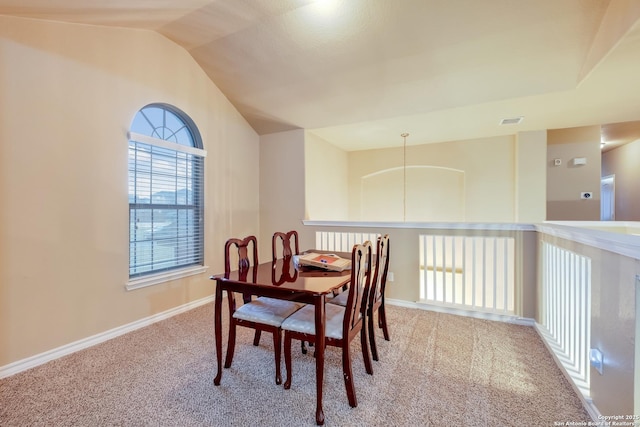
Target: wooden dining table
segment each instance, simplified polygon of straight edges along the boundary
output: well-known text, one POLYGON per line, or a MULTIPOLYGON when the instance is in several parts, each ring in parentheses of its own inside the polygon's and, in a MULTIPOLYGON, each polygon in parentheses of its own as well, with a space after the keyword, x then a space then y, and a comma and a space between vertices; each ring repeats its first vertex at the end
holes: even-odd
MULTIPOLYGON (((236 270, 226 274, 212 276, 211 279, 216 281, 215 304, 215 340, 217 367, 217 373, 214 381, 214 385, 220 385, 222 374, 222 300, 224 291, 263 296, 311 304, 315 305, 315 329, 316 395, 316 423, 320 425, 324 424, 323 398, 325 336, 326 317, 325 310, 325 297, 346 285, 350 282, 351 274, 350 270, 339 272, 325 271, 296 265, 293 259, 284 259, 259 264, 241 272, 236 270)), ((351 253, 337 253, 342 257, 351 258, 351 253)), ((233 305, 229 304, 230 309, 229 316, 233 315, 233 305)))

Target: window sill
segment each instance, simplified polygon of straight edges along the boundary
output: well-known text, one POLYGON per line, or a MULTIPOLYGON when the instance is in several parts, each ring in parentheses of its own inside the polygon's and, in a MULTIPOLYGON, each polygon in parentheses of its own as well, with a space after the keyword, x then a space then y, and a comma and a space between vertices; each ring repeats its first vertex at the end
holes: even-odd
POLYGON ((138 278, 128 281, 125 286, 126 290, 129 291, 162 283, 186 277, 206 272, 209 266, 197 266, 193 267, 190 267, 183 269, 138 278))

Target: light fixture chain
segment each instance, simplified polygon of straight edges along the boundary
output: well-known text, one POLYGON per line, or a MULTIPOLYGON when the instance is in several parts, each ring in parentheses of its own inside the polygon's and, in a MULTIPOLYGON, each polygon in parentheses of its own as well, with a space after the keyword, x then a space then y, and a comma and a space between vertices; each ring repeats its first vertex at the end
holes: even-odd
POLYGON ((405 132, 400 135, 403 139, 403 222, 406 222, 406 213, 407 207, 406 209, 407 191, 407 171, 406 150, 407 146, 406 143, 406 139, 410 134, 405 132))

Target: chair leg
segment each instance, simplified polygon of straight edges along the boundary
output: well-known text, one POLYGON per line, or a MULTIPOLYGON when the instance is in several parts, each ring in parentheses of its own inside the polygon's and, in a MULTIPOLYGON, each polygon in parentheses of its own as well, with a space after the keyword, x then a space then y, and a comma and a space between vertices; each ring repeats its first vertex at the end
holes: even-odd
POLYGON ((229 328, 228 344, 227 349, 224 367, 228 369, 231 365, 234 354, 235 345, 236 337, 236 325, 233 319, 230 323, 229 328))
POLYGON ((291 385, 292 377, 292 370, 291 347, 291 343, 292 339, 290 334, 286 330, 284 336, 284 354, 286 370, 286 374, 287 376, 284 385, 284 389, 290 389, 291 385))
POLYGON ((367 325, 363 324, 360 330, 361 345, 362 351, 366 372, 372 376, 373 373, 372 363, 369 350, 369 345, 367 337, 367 325))
POLYGON ((353 380, 349 341, 342 345, 342 354, 343 374, 347 396, 348 397, 349 405, 352 407, 357 407, 357 401, 354 383, 353 380))
POLYGON ((273 333, 274 354, 275 358, 275 375, 276 373, 275 381, 278 385, 282 383, 281 374, 281 353, 282 343, 281 332, 282 331, 278 330, 273 333))
POLYGON ((227 350, 225 359, 224 368, 230 368, 234 354, 236 335, 236 325, 233 317, 232 316, 235 311, 236 305, 236 297, 235 293, 230 290, 227 290, 227 299, 228 303, 230 320, 229 323, 229 330, 227 350))
POLYGON ((379 325, 383 330, 383 332, 385 340, 390 341, 389 333, 386 318, 385 304, 382 304, 379 309, 378 312, 378 321, 379 325))
POLYGON ((367 323, 369 339, 370 349, 371 347, 371 353, 373 360, 378 361, 378 354, 375 339, 374 317, 374 313, 370 313, 367 317, 367 323))
POLYGON ((260 339, 261 335, 261 330, 257 329, 256 328, 255 332, 253 344, 254 346, 258 346, 259 344, 260 339))

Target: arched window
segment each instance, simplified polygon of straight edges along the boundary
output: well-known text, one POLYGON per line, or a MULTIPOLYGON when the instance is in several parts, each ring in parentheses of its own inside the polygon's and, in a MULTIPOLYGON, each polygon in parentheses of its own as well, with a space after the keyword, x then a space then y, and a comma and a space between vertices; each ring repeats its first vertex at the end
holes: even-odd
POLYGON ((171 279, 202 271, 204 250, 203 239, 203 211, 204 151, 199 131, 193 122, 185 113, 174 107, 166 104, 150 104, 141 109, 133 120, 129 134, 128 176, 130 257, 128 290, 171 279), (186 270, 186 274, 175 274, 174 270, 186 270), (157 278, 149 281, 150 274, 157 278))

